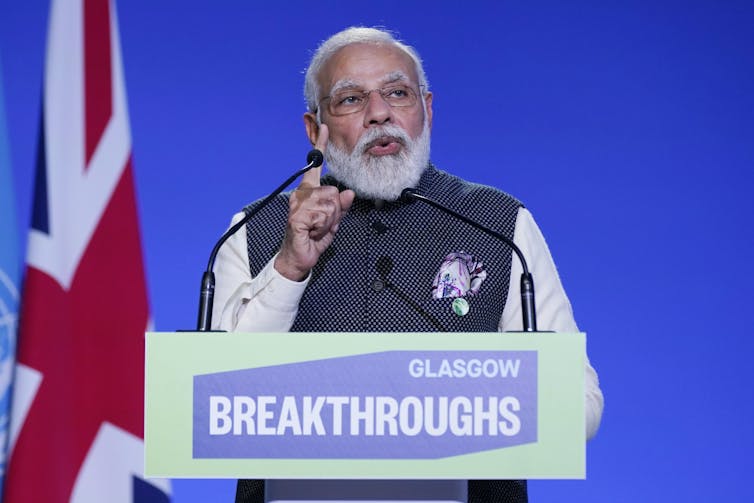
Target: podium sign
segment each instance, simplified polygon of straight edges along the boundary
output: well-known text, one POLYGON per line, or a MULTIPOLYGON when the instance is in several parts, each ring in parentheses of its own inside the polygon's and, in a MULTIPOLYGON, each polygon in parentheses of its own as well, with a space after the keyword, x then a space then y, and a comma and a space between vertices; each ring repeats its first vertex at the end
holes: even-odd
POLYGON ((584 377, 585 334, 431 333, 148 333, 146 343, 145 474, 153 477, 300 479, 430 479, 585 478, 584 377))

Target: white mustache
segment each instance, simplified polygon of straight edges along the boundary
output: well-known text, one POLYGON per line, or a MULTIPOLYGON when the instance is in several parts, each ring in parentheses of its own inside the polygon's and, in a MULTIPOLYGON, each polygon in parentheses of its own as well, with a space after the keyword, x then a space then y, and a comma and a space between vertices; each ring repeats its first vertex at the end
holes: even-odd
POLYGON ((412 140, 406 131, 398 126, 393 125, 381 126, 383 127, 368 130, 359 140, 354 148, 354 151, 364 153, 375 144, 384 139, 388 139, 399 142, 401 145, 406 146, 411 144, 412 140))

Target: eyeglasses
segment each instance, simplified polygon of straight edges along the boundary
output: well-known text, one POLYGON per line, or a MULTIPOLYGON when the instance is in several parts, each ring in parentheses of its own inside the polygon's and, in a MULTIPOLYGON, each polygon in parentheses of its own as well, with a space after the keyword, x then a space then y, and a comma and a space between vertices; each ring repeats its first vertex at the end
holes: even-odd
POLYGON ((337 92, 329 96, 322 98, 321 103, 327 100, 327 109, 330 114, 334 116, 341 116, 359 112, 363 110, 368 102, 372 92, 378 92, 384 101, 392 107, 409 107, 417 104, 417 93, 411 86, 400 84, 398 85, 392 85, 381 88, 368 91, 363 91, 356 89, 345 89, 337 92))

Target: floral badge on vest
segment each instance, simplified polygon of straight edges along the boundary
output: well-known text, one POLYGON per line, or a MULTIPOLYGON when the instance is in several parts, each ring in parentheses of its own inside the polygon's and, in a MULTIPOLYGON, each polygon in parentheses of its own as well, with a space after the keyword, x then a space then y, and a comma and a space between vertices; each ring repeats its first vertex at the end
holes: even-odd
POLYGON ((442 263, 433 283, 432 290, 432 296, 437 299, 448 298, 458 298, 453 303, 453 311, 462 316, 468 312, 468 303, 461 297, 472 296, 478 293, 481 285, 487 275, 482 263, 470 254, 462 251, 449 253, 442 263))

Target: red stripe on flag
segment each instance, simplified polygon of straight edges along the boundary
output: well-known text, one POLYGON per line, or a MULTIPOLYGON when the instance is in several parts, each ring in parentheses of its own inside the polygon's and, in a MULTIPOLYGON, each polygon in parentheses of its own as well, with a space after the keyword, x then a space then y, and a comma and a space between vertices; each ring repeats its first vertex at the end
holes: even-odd
POLYGON ((84 0, 84 89, 85 93, 86 165, 88 165, 112 114, 111 45, 109 0, 84 0))
POLYGON ((80 262, 69 291, 65 291, 48 275, 32 267, 27 269, 21 312, 18 361, 43 373, 43 379, 18 438, 9 466, 5 496, 5 503, 30 502, 62 503, 69 500, 79 470, 103 421, 107 421, 143 439, 144 332, 148 319, 148 306, 130 159, 126 168, 80 262))

